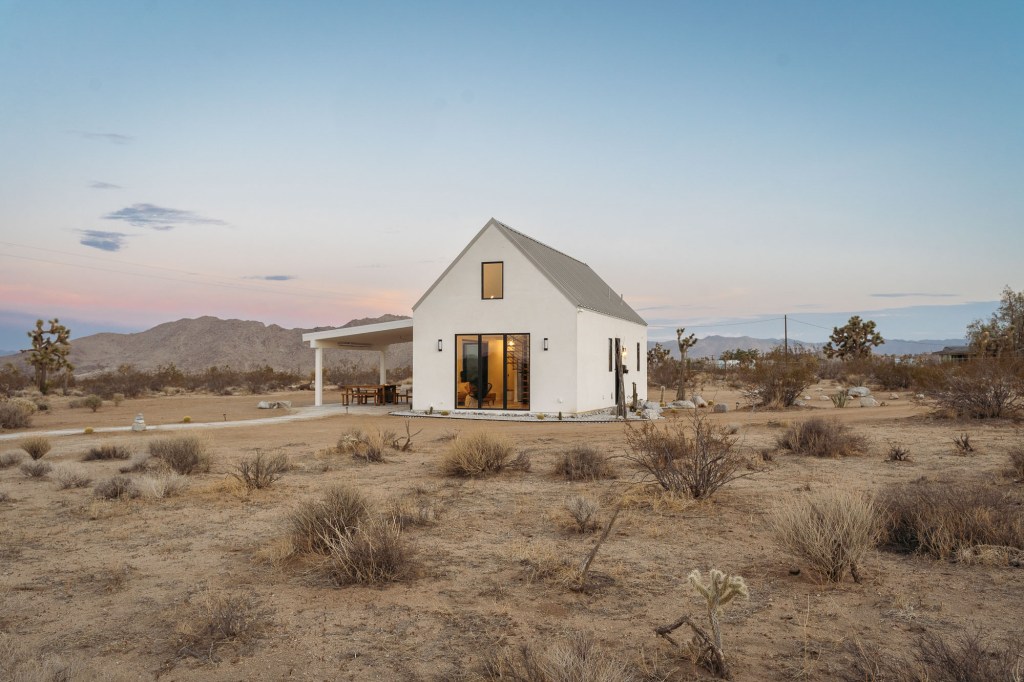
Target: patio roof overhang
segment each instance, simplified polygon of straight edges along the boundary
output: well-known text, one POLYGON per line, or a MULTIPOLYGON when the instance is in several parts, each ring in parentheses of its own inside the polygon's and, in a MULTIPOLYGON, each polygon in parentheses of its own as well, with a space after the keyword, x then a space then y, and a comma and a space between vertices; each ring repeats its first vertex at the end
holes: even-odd
POLYGON ((303 334, 302 340, 309 343, 311 348, 339 348, 357 350, 378 350, 394 344, 412 342, 413 338, 413 319, 405 319, 396 321, 353 327, 341 328, 303 334))

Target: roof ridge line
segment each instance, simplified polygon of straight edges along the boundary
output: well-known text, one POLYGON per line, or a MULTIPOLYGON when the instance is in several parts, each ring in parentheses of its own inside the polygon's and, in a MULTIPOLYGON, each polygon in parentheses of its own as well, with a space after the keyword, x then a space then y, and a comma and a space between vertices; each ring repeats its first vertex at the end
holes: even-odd
POLYGON ((529 240, 578 263, 589 266, 586 262, 576 258, 530 236, 525 234, 498 220, 492 218, 497 224, 521 237, 529 240))

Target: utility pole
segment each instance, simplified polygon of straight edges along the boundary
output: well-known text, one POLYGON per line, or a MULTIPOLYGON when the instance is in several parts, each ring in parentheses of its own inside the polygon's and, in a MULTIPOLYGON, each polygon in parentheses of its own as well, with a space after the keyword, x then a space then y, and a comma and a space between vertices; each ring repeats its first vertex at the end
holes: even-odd
POLYGON ((784 355, 788 358, 788 315, 784 313, 784 355))

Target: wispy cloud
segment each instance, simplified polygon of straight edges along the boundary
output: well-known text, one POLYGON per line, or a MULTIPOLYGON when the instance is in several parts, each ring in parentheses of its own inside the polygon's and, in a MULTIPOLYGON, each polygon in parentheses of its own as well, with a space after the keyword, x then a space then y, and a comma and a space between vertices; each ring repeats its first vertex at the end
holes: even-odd
POLYGON ((170 230, 181 225, 227 225, 224 221, 202 217, 190 211, 162 207, 146 203, 133 205, 103 216, 105 219, 126 221, 133 226, 158 230, 170 230))
POLYGON ((110 252, 115 252, 121 249, 129 235, 123 233, 106 231, 92 230, 77 230, 83 235, 80 241, 82 245, 110 252))
POLYGON ((133 136, 116 133, 104 133, 85 131, 70 131, 71 133, 87 139, 106 141, 115 144, 128 144, 134 141, 135 138, 133 136))
POLYGON ((246 276, 244 279, 270 281, 287 281, 297 279, 295 276, 287 275, 282 275, 260 275, 246 276))
POLYGON ((98 181, 93 181, 89 186, 90 188, 103 190, 110 189, 122 189, 122 187, 118 185, 106 182, 98 181))
POLYGON ((888 292, 884 293, 875 293, 871 294, 872 297, 885 298, 897 298, 918 297, 945 298, 956 297, 960 294, 946 293, 925 293, 919 292, 915 293, 893 292, 891 293, 888 292))

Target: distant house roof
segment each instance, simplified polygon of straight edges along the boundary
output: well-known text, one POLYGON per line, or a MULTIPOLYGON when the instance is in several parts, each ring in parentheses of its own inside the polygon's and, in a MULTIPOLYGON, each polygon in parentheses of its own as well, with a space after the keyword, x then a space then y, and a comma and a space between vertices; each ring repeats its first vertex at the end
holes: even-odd
POLYGON ((933 352, 932 355, 937 355, 942 357, 959 358, 966 358, 974 353, 971 346, 945 346, 942 350, 933 352))
POLYGON ((492 218, 413 307, 414 311, 485 231, 493 226, 505 235, 569 301, 578 307, 646 326, 646 321, 625 302, 621 295, 617 293, 586 264, 546 245, 492 218))

